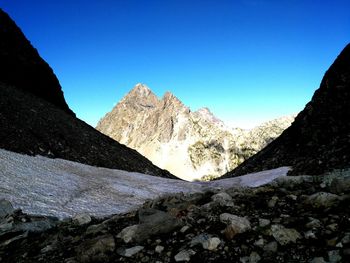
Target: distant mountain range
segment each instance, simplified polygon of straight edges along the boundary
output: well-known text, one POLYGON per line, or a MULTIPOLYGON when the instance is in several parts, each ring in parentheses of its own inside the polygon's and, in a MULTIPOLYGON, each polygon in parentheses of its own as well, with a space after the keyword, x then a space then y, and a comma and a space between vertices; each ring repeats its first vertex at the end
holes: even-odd
POLYGON ((171 93, 167 92, 160 100, 145 84, 137 84, 116 106, 99 121, 96 129, 125 145, 136 150, 149 159, 156 165, 169 171, 180 178, 187 180, 206 179, 206 180, 218 177, 231 170, 256 153, 281 134, 294 120, 294 116, 289 116, 270 121, 250 130, 245 130, 238 128, 229 128, 220 120, 212 114, 208 108, 202 108, 193 112, 171 93))

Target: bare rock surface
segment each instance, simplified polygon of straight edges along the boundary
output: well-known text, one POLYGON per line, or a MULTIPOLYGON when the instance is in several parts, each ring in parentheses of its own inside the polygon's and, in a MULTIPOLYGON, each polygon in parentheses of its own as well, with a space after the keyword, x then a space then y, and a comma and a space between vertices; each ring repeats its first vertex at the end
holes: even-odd
POLYGON ((120 142, 136 150, 149 159, 158 166, 169 171, 173 174, 182 179, 190 181, 197 180, 208 180, 218 177, 231 170, 264 147, 282 133, 284 129, 288 127, 294 119, 294 116, 287 116, 267 122, 251 130, 235 129, 227 127, 223 122, 213 115, 208 108, 202 108, 193 112, 174 95, 168 91, 160 100, 145 84, 139 83, 108 113, 100 120, 96 128, 103 133, 120 142))

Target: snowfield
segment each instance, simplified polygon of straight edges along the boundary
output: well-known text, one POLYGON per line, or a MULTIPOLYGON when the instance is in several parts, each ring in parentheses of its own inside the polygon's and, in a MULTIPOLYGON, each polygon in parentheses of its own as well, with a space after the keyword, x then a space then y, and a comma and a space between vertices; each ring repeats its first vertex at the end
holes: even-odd
POLYGON ((226 179, 210 182, 190 182, 161 178, 139 173, 90 166, 61 159, 51 159, 40 156, 35 157, 16 153, 0 149, 0 199, 7 199, 17 208, 22 209, 25 213, 56 216, 62 218, 81 213, 88 213, 95 216, 104 216, 127 212, 141 205, 147 200, 174 193, 189 193, 200 192, 212 188, 220 188, 224 189, 241 186, 256 187, 270 182, 277 178, 287 174, 289 167, 282 167, 272 170, 226 179))

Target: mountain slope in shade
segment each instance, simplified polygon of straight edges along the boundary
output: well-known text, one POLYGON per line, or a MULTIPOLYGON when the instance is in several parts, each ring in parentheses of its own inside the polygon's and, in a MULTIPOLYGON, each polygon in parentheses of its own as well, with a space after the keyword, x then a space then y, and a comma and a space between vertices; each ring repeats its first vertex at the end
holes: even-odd
POLYGON ((165 177, 174 178, 171 174, 155 166, 148 160, 135 151, 117 142, 95 130, 84 122, 76 118, 65 102, 59 83, 49 66, 39 56, 37 52, 29 43, 20 30, 4 12, 0 11, 0 57, 0 148, 21 153, 59 158, 75 161, 91 165, 144 173, 165 177))
POLYGON ((69 108, 64 98, 61 87, 57 78, 50 67, 40 56, 37 51, 26 38, 20 29, 10 17, 5 12, 0 9, 0 82, 9 86, 13 86, 26 92, 31 93, 48 101, 63 110, 67 113, 74 116, 74 114, 69 108))
POLYGON ((348 44, 340 54, 325 74, 321 82, 320 87, 314 94, 311 101, 306 105, 304 110, 297 116, 293 124, 278 138, 260 152, 245 162, 236 169, 226 174, 225 178, 259 170, 270 169, 281 166, 293 166, 293 170, 290 174, 306 174, 317 175, 333 169, 350 167, 350 44, 348 44))
POLYGON ((292 121, 294 117, 287 117, 269 122, 252 130, 233 129, 226 127, 224 123, 213 115, 208 108, 203 108, 193 112, 169 91, 160 100, 145 84, 137 84, 105 117, 100 120, 96 128, 112 138, 140 152, 158 166, 185 180, 208 179, 220 176, 230 170, 261 149, 280 134, 292 121))

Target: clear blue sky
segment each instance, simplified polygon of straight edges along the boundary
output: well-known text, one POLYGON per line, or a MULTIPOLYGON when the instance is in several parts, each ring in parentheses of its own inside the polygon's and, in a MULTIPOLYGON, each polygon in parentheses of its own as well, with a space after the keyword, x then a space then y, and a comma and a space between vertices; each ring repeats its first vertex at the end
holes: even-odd
POLYGON ((88 0, 55 1, 23 0, 0 0, 0 7, 10 14, 46 61, 51 65, 59 79, 69 106, 77 113, 78 117, 93 125, 138 82, 146 83, 159 97, 168 89, 193 110, 206 106, 221 119, 238 125, 249 126, 258 122, 302 110, 319 84, 324 73, 342 49, 350 40, 350 1, 324 0, 187 0, 88 0))

